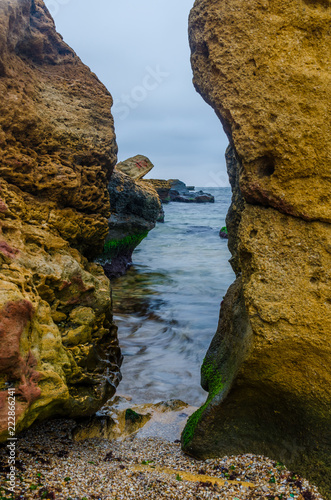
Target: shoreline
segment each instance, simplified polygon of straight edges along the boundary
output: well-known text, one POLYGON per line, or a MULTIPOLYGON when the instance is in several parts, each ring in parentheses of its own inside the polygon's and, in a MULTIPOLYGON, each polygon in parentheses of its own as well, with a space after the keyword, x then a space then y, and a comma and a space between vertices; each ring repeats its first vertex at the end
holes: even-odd
MULTIPOLYGON (((289 471, 281 464, 262 456, 256 456, 249 454, 206 460, 197 460, 182 453, 179 442, 171 442, 154 437, 142 438, 131 435, 122 440, 90 439, 76 442, 72 438, 75 421, 60 419, 34 425, 18 437, 17 445, 16 499, 85 500, 95 499, 106 500, 202 499, 253 500, 276 499, 287 500, 323 500, 316 487, 312 486, 305 480, 289 471)), ((3 445, 0 449, 0 466, 3 473, 6 459, 6 450, 3 445)), ((0 487, 4 487, 3 480, 0 487)))

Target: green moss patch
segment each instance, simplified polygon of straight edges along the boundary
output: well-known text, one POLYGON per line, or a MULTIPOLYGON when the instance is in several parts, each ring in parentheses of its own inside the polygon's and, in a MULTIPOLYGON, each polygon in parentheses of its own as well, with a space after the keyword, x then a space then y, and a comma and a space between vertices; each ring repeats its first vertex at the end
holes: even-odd
POLYGON ((193 437, 195 429, 199 422, 205 409, 207 408, 210 402, 224 387, 221 376, 215 364, 206 361, 206 358, 202 365, 201 371, 202 375, 208 384, 209 395, 205 403, 194 413, 191 416, 188 420, 182 434, 182 446, 184 450, 191 441, 193 437))
POLYGON ((133 410, 131 409, 127 409, 125 413, 125 421, 130 421, 128 422, 134 423, 141 422, 143 419, 143 415, 137 413, 133 410))
POLYGON ((134 235, 130 235, 125 237, 121 239, 115 239, 107 241, 104 246, 103 253, 103 257, 109 258, 113 258, 118 256, 123 253, 131 250, 131 251, 139 245, 144 238, 148 235, 148 231, 140 233, 134 235))

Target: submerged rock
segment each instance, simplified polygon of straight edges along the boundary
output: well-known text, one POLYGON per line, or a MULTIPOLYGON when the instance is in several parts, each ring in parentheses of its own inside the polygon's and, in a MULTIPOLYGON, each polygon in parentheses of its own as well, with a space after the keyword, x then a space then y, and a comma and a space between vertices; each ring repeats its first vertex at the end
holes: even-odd
POLYGON ((328 2, 306 1, 299 5, 287 0, 283 2, 197 0, 190 16, 190 39, 195 86, 221 119, 232 146, 227 152, 228 171, 233 191, 232 205, 227 218, 232 264, 237 276, 235 284, 231 286, 221 307, 219 326, 202 366, 202 385, 210 393, 204 406, 190 418, 182 437, 184 451, 201 458, 241 453, 264 454, 289 466, 316 483, 327 498, 331 498, 331 411, 331 382, 330 241, 331 204, 330 199, 330 80, 327 68, 331 46, 329 26, 330 6, 328 2))
POLYGON ((156 437, 163 440, 172 442, 179 439, 187 417, 195 411, 197 407, 193 407, 179 400, 174 400, 164 401, 154 404, 139 404, 132 405, 130 396, 116 396, 99 411, 97 415, 90 418, 85 418, 77 420, 77 425, 73 431, 73 437, 77 441, 94 438, 104 438, 110 440, 124 440, 126 437, 134 435, 137 439, 151 438, 156 437))
POLYGON ((225 225, 224 227, 222 227, 219 233, 219 236, 224 239, 228 239, 228 231, 225 225))
POLYGON ((16 397, 16 432, 26 428, 36 420, 58 415, 71 417, 94 414, 113 394, 120 378, 121 355, 117 339, 117 330, 112 321, 110 285, 101 267, 90 260, 101 251, 107 233, 110 205, 107 185, 116 160, 117 149, 112 118, 109 111, 113 101, 108 91, 62 40, 47 9, 41 0, 13 0, 0 3, 0 144, 0 339, 1 343, 0 366, 0 440, 7 439, 8 387, 14 388, 16 397))
POLYGON ((146 236, 151 229, 153 229, 161 211, 161 203, 157 194, 153 187, 141 181, 134 180, 119 171, 115 170, 112 175, 108 188, 110 196, 111 210, 111 214, 108 220, 109 231, 105 241, 104 250, 100 260, 109 279, 122 275, 132 263, 132 255, 133 251, 146 236))

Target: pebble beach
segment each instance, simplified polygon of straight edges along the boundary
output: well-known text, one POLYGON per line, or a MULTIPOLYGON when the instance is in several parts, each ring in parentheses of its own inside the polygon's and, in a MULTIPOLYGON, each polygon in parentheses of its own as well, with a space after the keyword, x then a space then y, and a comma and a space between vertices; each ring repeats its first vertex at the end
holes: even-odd
MULTIPOLYGON (((90 439, 79 441, 73 440, 73 430, 76 424, 73 420, 55 420, 36 425, 20 436, 17 442, 17 486, 16 499, 85 500, 93 499, 108 500, 200 499, 259 500, 323 500, 316 487, 286 468, 283 464, 275 462, 265 457, 248 454, 207 460, 197 460, 182 453, 178 440, 171 442, 153 437, 142 439, 133 435, 129 436, 122 440, 90 439)), ((2 446, 0 450, 1 499, 11 498, 6 492, 6 475, 8 462, 6 447, 2 446)))

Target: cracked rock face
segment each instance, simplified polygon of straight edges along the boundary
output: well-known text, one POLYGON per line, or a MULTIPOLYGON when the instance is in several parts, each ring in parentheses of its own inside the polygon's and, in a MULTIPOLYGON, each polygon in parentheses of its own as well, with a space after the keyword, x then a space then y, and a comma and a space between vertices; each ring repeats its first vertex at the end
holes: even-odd
POLYGON ((112 321, 110 285, 101 267, 90 260, 102 249, 108 230, 110 207, 107 185, 116 161, 117 149, 110 110, 112 99, 108 91, 65 43, 56 31, 52 18, 41 0, 8 0, 0 2, 0 306, 0 440, 7 439, 7 387, 15 387, 17 431, 27 427, 36 420, 58 415, 69 416, 92 415, 114 393, 120 377, 119 368, 121 360, 116 328, 112 321))
POLYGON ((195 86, 202 96, 215 110, 222 122, 231 144, 226 156, 234 198, 227 219, 232 265, 238 277, 222 304, 218 330, 211 344, 202 368, 202 384, 209 393, 208 401, 189 422, 182 438, 184 450, 196 456, 205 457, 246 452, 261 453, 284 462, 315 482, 330 499, 331 407, 331 357, 330 338, 331 326, 330 265, 331 261, 330 200, 330 71, 331 38, 330 25, 331 6, 329 1, 278 2, 274 0, 197 0, 191 13, 189 30, 195 86))

